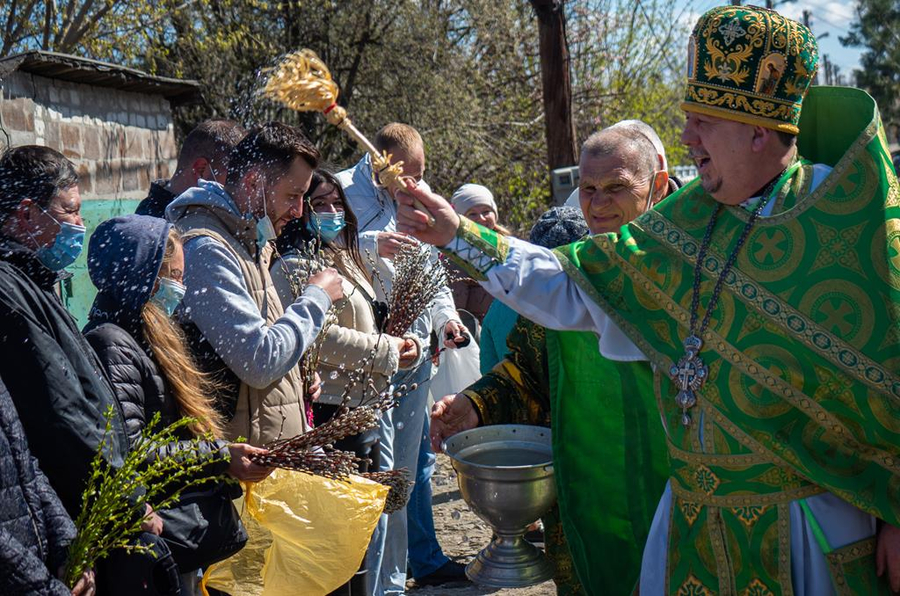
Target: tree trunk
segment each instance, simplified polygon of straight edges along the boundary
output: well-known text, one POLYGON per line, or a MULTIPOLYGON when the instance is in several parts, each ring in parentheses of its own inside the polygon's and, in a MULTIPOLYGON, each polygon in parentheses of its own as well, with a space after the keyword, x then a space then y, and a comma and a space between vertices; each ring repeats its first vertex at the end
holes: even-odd
POLYGON ((539 42, 548 160, 549 170, 576 164, 576 149, 574 123, 571 107, 571 88, 569 64, 570 60, 566 37, 564 6, 564 0, 530 0, 537 15, 539 26, 539 42))

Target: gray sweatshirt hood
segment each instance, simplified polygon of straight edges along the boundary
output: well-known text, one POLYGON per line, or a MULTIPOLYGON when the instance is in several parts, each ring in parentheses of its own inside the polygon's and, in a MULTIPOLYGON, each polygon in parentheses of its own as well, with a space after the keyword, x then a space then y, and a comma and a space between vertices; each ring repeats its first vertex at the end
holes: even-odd
POLYGON ((200 180, 197 186, 191 188, 184 192, 169 205, 166 211, 166 216, 169 221, 181 227, 180 220, 193 213, 204 212, 213 216, 221 222, 232 237, 239 241, 246 249, 250 255, 256 256, 258 252, 256 224, 255 218, 248 218, 241 214, 234 201, 221 185, 215 182, 200 180))
POLYGON ((227 215, 229 219, 243 217, 232 198, 219 183, 200 179, 197 186, 189 188, 169 204, 166 210, 166 218, 171 222, 175 222, 183 216, 189 207, 202 207, 215 212, 220 218, 227 215))

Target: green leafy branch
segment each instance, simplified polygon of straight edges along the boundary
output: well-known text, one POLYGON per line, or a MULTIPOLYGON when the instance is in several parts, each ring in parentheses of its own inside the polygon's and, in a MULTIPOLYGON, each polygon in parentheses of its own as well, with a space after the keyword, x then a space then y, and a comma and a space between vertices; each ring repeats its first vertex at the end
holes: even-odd
POLYGON ((106 463, 104 455, 112 429, 113 409, 107 410, 105 432, 91 465, 91 473, 82 498, 82 508, 76 520, 77 534, 75 540, 69 545, 65 584, 72 588, 84 572, 95 567, 96 563, 118 548, 133 552, 149 551, 150 547, 132 543, 132 539, 140 533, 148 504, 156 512, 176 505, 184 489, 216 479, 206 469, 211 465, 229 458, 226 454, 210 453, 205 443, 213 440, 211 436, 199 436, 187 441, 181 441, 180 431, 197 421, 186 417, 158 431, 160 413, 155 414, 119 468, 113 468, 106 463), (159 454, 167 445, 180 441, 183 447, 173 456, 160 458, 159 454))

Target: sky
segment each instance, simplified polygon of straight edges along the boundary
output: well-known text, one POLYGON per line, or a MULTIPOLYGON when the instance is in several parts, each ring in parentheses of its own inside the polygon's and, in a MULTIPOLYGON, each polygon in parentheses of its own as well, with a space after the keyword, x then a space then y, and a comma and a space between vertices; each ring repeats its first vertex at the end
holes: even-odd
MULTIPOLYGON (((855 69, 860 69, 860 57, 864 50, 855 48, 846 48, 840 43, 839 38, 847 35, 854 17, 857 4, 856 0, 795 0, 797 1, 776 5, 776 11, 801 22, 803 10, 808 10, 812 13, 811 28, 818 38, 820 55, 827 54, 830 60, 840 68, 840 74, 848 74, 855 69), (827 33, 827 37, 821 37, 827 33)), ((728 3, 721 0, 676 0, 675 5, 679 8, 687 7, 693 15, 688 20, 695 23, 697 17, 711 7, 728 3)), ((765 5, 765 0, 752 0, 744 3, 749 4, 765 5)))

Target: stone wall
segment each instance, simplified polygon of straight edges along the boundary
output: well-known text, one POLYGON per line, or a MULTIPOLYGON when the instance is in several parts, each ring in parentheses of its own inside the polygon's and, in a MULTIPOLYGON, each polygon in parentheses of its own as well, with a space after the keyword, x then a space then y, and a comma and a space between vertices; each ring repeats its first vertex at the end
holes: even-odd
POLYGON ((135 199, 145 197, 151 181, 158 178, 168 178, 174 170, 177 153, 170 103, 160 95, 148 95, 52 79, 17 71, 0 82, 0 148, 29 144, 45 145, 60 151, 75 163, 80 177, 80 189, 83 199, 135 199))

